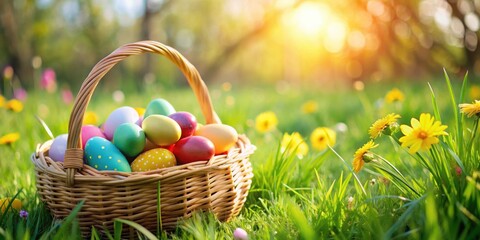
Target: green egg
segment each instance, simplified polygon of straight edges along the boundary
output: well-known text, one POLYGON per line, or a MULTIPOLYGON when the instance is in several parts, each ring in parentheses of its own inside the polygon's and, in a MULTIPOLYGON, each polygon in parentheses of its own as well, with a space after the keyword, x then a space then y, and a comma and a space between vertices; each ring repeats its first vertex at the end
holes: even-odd
POLYGON ((129 157, 134 157, 141 153, 145 146, 146 139, 145 134, 142 128, 137 125, 133 123, 126 123, 119 125, 116 129, 114 133, 113 140, 114 145, 125 155, 129 157))
POLYGON ((159 98, 152 100, 148 105, 144 114, 144 119, 151 115, 155 114, 167 116, 171 114, 176 112, 176 111, 172 105, 166 100, 161 98, 159 98))

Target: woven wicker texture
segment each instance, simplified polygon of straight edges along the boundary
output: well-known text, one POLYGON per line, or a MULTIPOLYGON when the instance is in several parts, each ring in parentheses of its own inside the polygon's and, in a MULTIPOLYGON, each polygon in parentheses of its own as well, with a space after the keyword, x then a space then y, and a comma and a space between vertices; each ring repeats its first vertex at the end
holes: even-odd
MULTIPOLYGON (((215 156, 207 162, 197 162, 153 171, 129 173, 110 171, 99 171, 87 165, 83 165, 83 152, 80 146, 80 133, 83 117, 94 90, 101 79, 115 64, 130 56, 145 53, 155 53, 167 57, 182 71, 196 96, 207 124, 212 123, 221 123, 213 108, 206 86, 194 66, 174 49, 154 41, 142 41, 122 46, 96 64, 83 83, 75 101, 70 118, 65 162, 55 162, 48 156, 51 140, 40 145, 32 156, 32 160, 35 166, 38 193, 55 218, 65 218, 80 201, 86 200, 78 216, 83 236, 90 234, 92 225, 99 230, 105 229, 113 233, 113 219, 118 218, 134 221, 155 233, 157 229, 158 194, 160 195, 161 217, 161 230, 173 230, 180 218, 189 218, 194 211, 205 210, 213 212, 219 220, 226 221, 239 214, 247 197, 253 175, 249 157, 255 149, 246 136, 240 135, 236 145, 227 154, 215 156)), ((130 238, 136 236, 134 230, 125 226, 123 235, 130 238)))

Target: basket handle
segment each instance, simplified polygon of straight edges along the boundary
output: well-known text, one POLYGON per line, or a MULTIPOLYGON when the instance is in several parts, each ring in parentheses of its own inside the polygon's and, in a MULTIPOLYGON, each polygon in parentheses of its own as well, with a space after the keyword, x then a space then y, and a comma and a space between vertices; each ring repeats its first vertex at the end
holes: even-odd
POLYGON ((96 87, 105 74, 117 63, 130 56, 145 53, 155 53, 165 56, 179 68, 185 76, 199 103, 207 124, 221 122, 213 108, 213 106, 206 86, 200 75, 194 66, 175 49, 158 42, 152 41, 141 41, 130 43, 120 47, 98 62, 93 68, 83 83, 76 97, 70 117, 68 132, 67 148, 64 161, 64 168, 66 168, 67 176, 66 182, 68 187, 74 185, 74 176, 77 170, 83 168, 83 151, 81 147, 80 133, 85 112, 91 97, 96 87))

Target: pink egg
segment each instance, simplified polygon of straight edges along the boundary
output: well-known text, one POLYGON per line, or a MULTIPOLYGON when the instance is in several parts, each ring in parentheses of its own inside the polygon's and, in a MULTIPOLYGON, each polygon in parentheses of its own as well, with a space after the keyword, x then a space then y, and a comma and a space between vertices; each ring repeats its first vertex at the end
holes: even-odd
POLYGON ((106 137, 102 131, 101 129, 96 126, 92 125, 84 125, 83 127, 82 125, 81 133, 82 147, 83 149, 85 145, 88 140, 93 137, 98 136, 96 137, 106 138, 106 137))

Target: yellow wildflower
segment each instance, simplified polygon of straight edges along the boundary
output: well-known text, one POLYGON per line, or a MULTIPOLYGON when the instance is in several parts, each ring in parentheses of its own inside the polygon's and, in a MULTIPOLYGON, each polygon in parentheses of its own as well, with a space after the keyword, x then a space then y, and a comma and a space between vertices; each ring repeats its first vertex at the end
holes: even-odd
POLYGON ((396 125, 398 127, 397 123, 397 119, 399 119, 400 115, 392 113, 390 113, 384 117, 380 119, 379 119, 373 123, 369 130, 369 134, 372 139, 374 139, 380 136, 387 127, 394 126, 396 125))
POLYGON ((98 123, 98 117, 96 113, 91 111, 89 111, 85 113, 83 120, 83 125, 97 125, 98 123))
POLYGON ((137 107, 135 108, 134 108, 140 117, 143 117, 146 110, 146 109, 141 107, 137 107))
POLYGON ((7 102, 6 101, 5 108, 14 112, 20 112, 22 111, 24 107, 22 102, 16 99, 12 99, 7 102))
POLYGON ((296 154, 298 158, 302 158, 307 154, 309 149, 302 136, 297 132, 293 132, 291 135, 287 133, 284 134, 281 143, 281 152, 283 153, 292 154, 296 154))
POLYGON ((471 116, 478 115, 476 116, 480 117, 480 102, 479 100, 475 100, 474 103, 470 104, 465 104, 467 103, 461 104, 459 104, 461 114, 462 113, 467 114, 468 117, 473 117, 471 116))
POLYGON ((301 109, 303 113, 308 114, 314 113, 316 112, 318 108, 318 104, 315 101, 311 100, 306 102, 301 106, 301 109))
POLYGON ((5 97, 2 95, 0 95, 0 108, 4 106, 5 104, 5 97))
POLYGON ((422 113, 419 120, 412 118, 411 121, 411 127, 406 125, 401 125, 401 130, 404 136, 399 139, 401 143, 402 147, 409 147, 409 152, 412 154, 418 152, 420 149, 425 151, 430 149, 431 145, 439 142, 437 136, 444 135, 449 135, 444 130, 448 127, 445 125, 441 125, 441 121, 435 121, 434 117, 427 113, 422 113))
POLYGON ((277 117, 275 113, 271 111, 267 111, 262 113, 257 116, 255 120, 255 124, 257 131, 263 133, 271 131, 277 127, 278 121, 277 117))
POLYGON ((371 140, 365 144, 354 153, 353 166, 355 172, 359 172, 362 168, 365 162, 369 162, 371 161, 373 157, 369 153, 370 149, 372 149, 378 146, 378 144, 376 144, 371 140))
POLYGON ((2 213, 4 213, 9 205, 10 205, 11 208, 9 209, 15 209, 18 211, 20 211, 22 207, 22 204, 20 200, 18 199, 13 199, 13 200, 9 198, 2 198, 4 199, 0 199, 0 208, 2 213))
POLYGON ((472 85, 474 86, 471 86, 469 94, 470 94, 471 99, 480 99, 480 86, 476 85, 472 85))
POLYGON ((20 134, 18 133, 10 133, 5 135, 1 137, 0 138, 0 145, 11 144, 15 142, 20 138, 20 134))
POLYGON ((396 88, 394 88, 388 92, 387 93, 385 97, 385 101, 388 103, 398 102, 402 102, 404 100, 404 96, 403 92, 396 88))
POLYGON ((329 146, 331 146, 335 145, 336 141, 336 132, 329 128, 325 127, 319 127, 315 129, 314 130, 310 136, 310 141, 313 147, 321 151, 325 149, 329 146))

